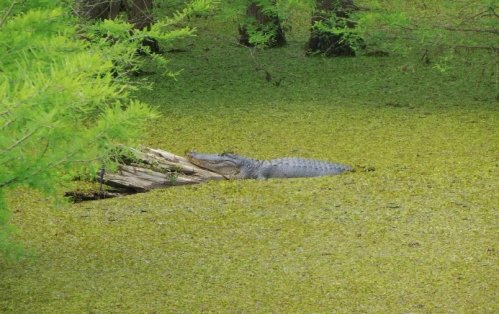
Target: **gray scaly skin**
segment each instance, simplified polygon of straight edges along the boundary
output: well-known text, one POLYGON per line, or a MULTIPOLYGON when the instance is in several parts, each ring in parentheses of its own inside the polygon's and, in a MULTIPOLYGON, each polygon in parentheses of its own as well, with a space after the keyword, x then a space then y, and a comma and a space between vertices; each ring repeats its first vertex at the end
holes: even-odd
POLYGON ((238 155, 229 153, 217 154, 204 154, 193 151, 186 155, 190 162, 203 168, 213 171, 230 179, 258 179, 281 178, 306 177, 311 177, 331 175, 338 175, 345 171, 352 169, 352 167, 333 163, 316 160, 290 157, 265 161, 253 159, 238 155))

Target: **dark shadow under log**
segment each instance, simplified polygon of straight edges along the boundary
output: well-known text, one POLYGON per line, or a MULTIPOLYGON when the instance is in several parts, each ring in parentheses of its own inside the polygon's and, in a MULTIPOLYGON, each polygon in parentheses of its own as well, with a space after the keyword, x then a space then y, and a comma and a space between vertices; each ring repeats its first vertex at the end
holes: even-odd
POLYGON ((85 201, 98 200, 118 197, 121 196, 125 196, 135 194, 138 192, 127 190, 113 190, 97 191, 91 190, 89 191, 70 191, 65 193, 64 197, 71 197, 74 203, 77 203, 85 201))

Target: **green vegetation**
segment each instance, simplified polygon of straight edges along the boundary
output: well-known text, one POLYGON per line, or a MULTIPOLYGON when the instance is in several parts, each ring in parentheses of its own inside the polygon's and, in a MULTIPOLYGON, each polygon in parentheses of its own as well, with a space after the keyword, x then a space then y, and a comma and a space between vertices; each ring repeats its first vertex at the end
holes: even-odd
MULTIPOLYGON (((171 19, 165 18, 162 23, 157 23, 150 32, 140 31, 130 32, 131 24, 112 21, 106 21, 92 25, 81 25, 68 8, 57 7, 57 1, 46 4, 32 3, 25 7, 23 3, 13 1, 9 4, 3 2, 0 9, 4 9, 0 23, 0 119, 0 251, 5 252, 6 257, 18 259, 29 254, 18 244, 10 240, 9 235, 17 230, 7 223, 11 214, 5 202, 5 190, 25 186, 40 190, 46 193, 53 192, 56 186, 82 173, 94 174, 98 168, 111 163, 111 151, 118 144, 125 142, 130 144, 140 135, 145 120, 156 117, 156 113, 145 104, 138 101, 129 100, 129 93, 137 88, 128 81, 127 71, 133 71, 140 63, 135 56, 141 38, 150 35, 166 41, 192 35, 192 30, 187 27, 179 30, 170 31, 163 29, 168 25, 186 17, 193 9, 186 9, 171 19)), ((166 60, 158 55, 151 58, 154 65, 163 70, 162 75, 175 76, 165 69, 166 60)), ((201 9, 210 2, 202 1, 201 5, 193 7, 201 9)))
POLYGON ((5 203, 5 190, 25 185, 49 193, 61 182, 86 169, 95 172, 95 161, 106 162, 108 153, 105 148, 137 136, 140 132, 140 126, 146 119, 154 117, 154 112, 143 103, 128 100, 127 85, 113 82, 111 71, 113 67, 112 61, 101 55, 115 56, 123 55, 122 60, 131 60, 135 49, 126 49, 121 45, 91 45, 77 38, 77 24, 67 11, 59 8, 31 10, 14 14, 11 10, 14 4, 3 16, 0 32, 0 96, 2 100, 0 107, 0 251, 5 252, 7 258, 19 258, 28 253, 9 239, 9 234, 16 230, 7 223, 10 213, 5 203))
MULTIPOLYGON (((210 153, 231 150, 243 155, 263 159, 293 156, 320 159, 355 166, 352 172, 329 177, 260 181, 252 180, 213 182, 199 186, 167 188, 124 198, 70 205, 53 210, 53 198, 22 187, 8 191, 8 205, 13 211, 10 223, 23 231, 14 235, 17 241, 33 249, 38 261, 23 260, 14 263, 0 258, 0 313, 160 313, 239 312, 264 313, 491 313, 499 311, 497 271, 499 266, 499 198, 497 193, 499 172, 499 109, 494 51, 462 49, 446 60, 445 72, 434 66, 446 58, 448 51, 409 43, 407 51, 390 51, 390 57, 367 57, 363 51, 358 58, 304 58, 302 45, 307 39, 307 23, 297 24, 288 38, 289 47, 252 52, 231 43, 237 31, 230 23, 208 20, 196 21, 199 37, 188 37, 167 47, 189 52, 166 54, 171 72, 183 71, 174 81, 159 73, 148 77, 154 89, 134 92, 133 98, 156 108, 162 117, 148 122, 142 144, 180 154, 189 149, 210 153), (253 58, 275 78, 269 84, 263 71, 257 71, 253 58), (221 39, 210 34, 233 30, 221 39), (429 52, 431 61, 421 58, 429 52)), ((58 189, 59 194, 74 187, 68 184, 58 189)))

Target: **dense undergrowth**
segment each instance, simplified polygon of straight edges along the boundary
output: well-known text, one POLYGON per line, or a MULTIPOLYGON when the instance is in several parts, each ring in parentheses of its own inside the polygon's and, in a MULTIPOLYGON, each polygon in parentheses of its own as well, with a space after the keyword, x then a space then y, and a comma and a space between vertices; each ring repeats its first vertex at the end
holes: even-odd
POLYGON ((16 211, 12 223, 24 231, 16 237, 35 251, 38 261, 13 263, 0 260, 0 313, 197 313, 201 312, 260 313, 487 313, 499 311, 497 272, 499 267, 499 199, 497 195, 499 168, 499 103, 495 100, 494 69, 483 69, 483 58, 494 58, 486 52, 464 52, 451 61, 448 71, 440 72, 421 60, 423 52, 415 47, 409 55, 393 54, 389 57, 307 58, 302 55, 303 34, 295 33, 287 48, 254 52, 255 59, 278 80, 283 78, 279 86, 266 81, 264 71, 258 71, 249 51, 208 35, 201 24, 200 36, 175 44, 189 52, 172 54, 172 70, 184 69, 175 82, 158 75, 147 77, 154 82, 154 90, 142 92, 135 97, 156 107, 164 116, 151 123, 143 144, 181 154, 186 150, 213 153, 230 150, 250 157, 267 159, 297 155, 355 166, 352 172, 330 177, 260 181, 253 180, 216 182, 198 186, 171 188, 125 198, 71 205, 55 211, 48 200, 33 192, 18 190, 11 206, 16 211))

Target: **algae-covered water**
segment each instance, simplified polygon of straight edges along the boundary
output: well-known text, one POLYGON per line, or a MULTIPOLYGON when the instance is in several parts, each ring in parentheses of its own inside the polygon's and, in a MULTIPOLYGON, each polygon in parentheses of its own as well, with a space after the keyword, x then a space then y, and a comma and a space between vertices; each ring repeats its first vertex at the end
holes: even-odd
POLYGON ((168 188, 123 198, 76 204, 54 209, 51 200, 31 191, 18 190, 10 205, 16 214, 10 222, 21 230, 16 239, 33 249, 38 261, 0 262, 0 313, 197 313, 204 312, 247 313, 491 313, 499 311, 498 279, 499 263, 499 199, 498 195, 499 157, 499 107, 492 84, 476 86, 481 74, 480 56, 466 55, 468 61, 456 60, 453 70, 441 73, 420 61, 417 52, 409 56, 393 55, 388 58, 305 58, 301 53, 301 44, 292 41, 288 48, 256 52, 260 64, 268 68, 276 79, 283 78, 278 86, 266 81, 264 72, 257 70, 247 50, 208 38, 187 40, 177 45, 190 47, 190 52, 172 55, 172 70, 185 69, 175 82, 160 75, 148 77, 155 89, 133 95, 159 109, 163 117, 151 122, 141 144, 181 154, 192 149, 207 153, 230 151, 254 158, 269 159, 295 155, 354 166, 354 170, 341 175, 315 178, 225 181, 196 186, 168 188))

